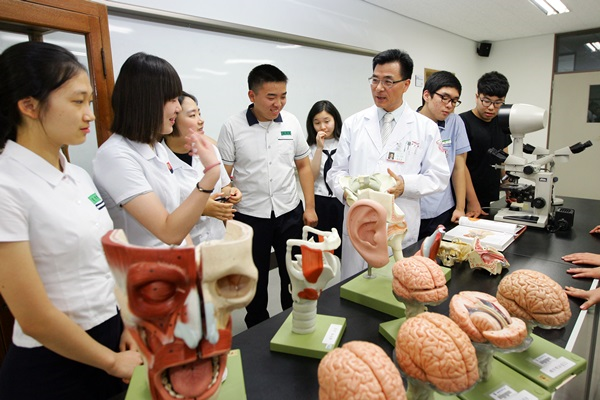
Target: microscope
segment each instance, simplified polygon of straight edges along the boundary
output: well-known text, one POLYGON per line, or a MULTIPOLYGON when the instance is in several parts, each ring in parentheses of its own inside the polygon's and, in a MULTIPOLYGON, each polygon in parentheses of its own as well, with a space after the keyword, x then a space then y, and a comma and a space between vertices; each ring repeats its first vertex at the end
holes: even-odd
POLYGON ((570 155, 579 153, 593 144, 589 140, 584 143, 579 142, 573 145, 559 149, 551 153, 548 149, 540 148, 527 144, 523 145, 523 138, 527 134, 544 128, 547 117, 547 110, 532 105, 524 104, 506 104, 499 109, 498 118, 499 125, 504 132, 511 135, 513 139, 513 153, 509 155, 501 150, 490 148, 487 152, 496 158, 500 164, 493 166, 498 169, 504 169, 506 174, 502 181, 501 190, 505 190, 507 207, 499 210, 493 219, 500 221, 526 225, 545 229, 554 215, 554 206, 561 205, 563 201, 555 198, 553 191, 554 185, 557 180, 553 171, 555 162, 567 162, 570 155), (525 158, 524 153, 536 156, 536 160, 530 161, 525 158), (518 182, 521 178, 533 183, 518 182))

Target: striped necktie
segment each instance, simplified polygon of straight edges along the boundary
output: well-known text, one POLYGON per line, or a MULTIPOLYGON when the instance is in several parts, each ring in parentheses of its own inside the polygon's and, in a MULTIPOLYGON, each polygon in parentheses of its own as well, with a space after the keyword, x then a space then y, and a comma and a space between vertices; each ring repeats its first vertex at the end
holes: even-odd
POLYGON ((388 112, 384 115, 383 119, 383 123, 381 131, 382 143, 383 146, 385 146, 386 142, 392 131, 392 122, 394 119, 393 113, 388 112))

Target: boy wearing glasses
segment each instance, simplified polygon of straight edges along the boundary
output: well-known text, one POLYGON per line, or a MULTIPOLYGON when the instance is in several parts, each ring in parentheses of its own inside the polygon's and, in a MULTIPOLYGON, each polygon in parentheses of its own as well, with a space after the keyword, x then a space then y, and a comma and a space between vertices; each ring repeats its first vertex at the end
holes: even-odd
POLYGON ((466 160, 467 170, 466 187, 467 205, 467 215, 475 217, 489 214, 483 209, 489 209, 490 203, 499 199, 499 195, 502 171, 493 167, 496 162, 495 158, 488 154, 488 149, 493 148, 508 152, 508 147, 512 142, 510 135, 505 134, 498 125, 497 120, 498 110, 504 103, 509 87, 509 83, 506 77, 497 71, 492 71, 481 76, 477 83, 476 104, 475 109, 459 114, 465 124, 471 148, 466 160))
POLYGON ((418 240, 432 234, 440 224, 447 227, 452 222, 457 222, 460 217, 465 215, 466 193, 466 153, 471 150, 464 123, 461 118, 453 110, 461 103, 459 99, 462 91, 462 85, 455 75, 447 71, 440 71, 431 75, 425 83, 422 95, 422 106, 418 109, 419 113, 427 117, 437 124, 439 129, 443 146, 450 171, 452 171, 451 182, 444 191, 422 197, 420 201, 421 209, 421 223, 418 240))
MULTIPOLYGON (((345 176, 371 175, 377 173, 390 174, 398 183, 387 191, 395 196, 395 202, 404 213, 408 229, 402 245, 404 248, 416 242, 420 224, 420 205, 419 200, 422 196, 444 190, 448 184, 450 173, 443 149, 438 128, 434 122, 411 109, 403 100, 403 94, 408 90, 413 69, 413 61, 407 53, 397 49, 383 51, 375 56, 372 63, 373 71, 369 79, 374 105, 349 117, 343 124, 335 159, 332 167, 327 176, 327 181, 335 196, 348 208, 339 179, 345 176)), ((342 260, 341 277, 345 279, 361 271, 367 267, 366 263, 354 248, 349 238, 346 227, 344 228, 342 250, 342 260)))

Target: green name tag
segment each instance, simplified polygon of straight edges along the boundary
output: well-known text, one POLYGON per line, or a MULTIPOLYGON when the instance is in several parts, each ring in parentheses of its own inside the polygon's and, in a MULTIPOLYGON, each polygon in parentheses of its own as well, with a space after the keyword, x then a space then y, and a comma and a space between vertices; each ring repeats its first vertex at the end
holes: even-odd
POLYGON ((100 197, 95 193, 94 193, 87 198, 94 204, 96 204, 101 201, 100 197))
POLYGON ((281 136, 291 136, 291 131, 281 131, 281 136))

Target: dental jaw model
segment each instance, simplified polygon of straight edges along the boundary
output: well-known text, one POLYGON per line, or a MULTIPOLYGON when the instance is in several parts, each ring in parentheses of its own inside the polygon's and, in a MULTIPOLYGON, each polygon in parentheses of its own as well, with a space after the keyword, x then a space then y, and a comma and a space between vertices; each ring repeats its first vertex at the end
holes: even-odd
POLYGON ((337 231, 334 227, 331 232, 321 231, 304 225, 302 240, 291 239, 287 241, 286 264, 291 283, 290 288, 293 300, 292 311, 292 332, 300 334, 306 334, 314 332, 316 324, 317 308, 317 300, 328 282, 337 274, 340 268, 340 259, 333 254, 333 250, 337 249, 342 242, 337 231), (292 260, 292 248, 298 245, 301 249, 301 255, 296 255, 296 260, 292 260), (309 232, 318 235, 324 241, 316 242, 307 238, 309 232))
MULTIPOLYGON (((387 245, 391 247, 395 261, 403 259, 402 246, 402 242, 407 231, 407 226, 405 221, 404 214, 395 203, 393 195, 387 192, 388 189, 396 185, 395 179, 388 175, 377 173, 369 176, 364 176, 352 177, 348 176, 340 178, 340 183, 344 190, 346 197, 346 201, 351 208, 358 200, 365 199, 369 199, 377 202, 382 205, 385 212, 385 220, 386 224, 385 229, 387 240, 387 245)), ((359 250, 360 255, 369 263, 369 267, 373 266, 369 262, 359 250)), ((387 260, 382 266, 387 264, 388 260, 387 260)))
POLYGON ((129 245, 122 230, 114 230, 107 233, 102 240, 107 260, 116 282, 116 293, 124 323, 136 341, 145 360, 148 370, 149 389, 154 400, 188 399, 201 400, 216 398, 222 381, 232 337, 230 311, 247 306, 253 297, 256 289, 257 273, 251 254, 252 230, 248 225, 233 220, 227 222, 225 239, 206 242, 196 247, 147 248, 129 245))

